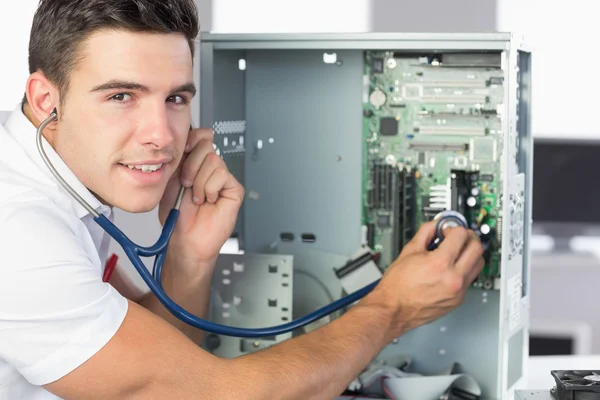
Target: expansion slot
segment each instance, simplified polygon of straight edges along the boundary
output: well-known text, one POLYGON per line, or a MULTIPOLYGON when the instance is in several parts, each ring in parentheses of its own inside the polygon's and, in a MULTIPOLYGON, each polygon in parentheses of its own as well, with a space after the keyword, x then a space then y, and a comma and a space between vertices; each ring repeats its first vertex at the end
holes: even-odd
POLYGON ((418 133, 422 134, 431 135, 473 135, 484 136, 486 133, 486 128, 479 127, 475 128, 469 127, 451 127, 447 126, 443 127, 433 126, 419 126, 418 129, 418 133))
POLYGON ((465 151, 469 149, 469 144, 464 143, 455 144, 457 143, 423 143, 411 142, 408 146, 409 149, 417 151, 465 151))

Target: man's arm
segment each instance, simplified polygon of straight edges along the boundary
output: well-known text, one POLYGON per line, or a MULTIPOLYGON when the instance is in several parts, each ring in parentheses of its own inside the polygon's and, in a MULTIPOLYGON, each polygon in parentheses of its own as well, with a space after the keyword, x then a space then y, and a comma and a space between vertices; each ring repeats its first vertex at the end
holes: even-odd
POLYGON ((65 399, 146 398, 267 399, 331 399, 340 393, 394 337, 446 314, 460 304, 470 284, 483 268, 482 249, 477 236, 461 228, 452 229, 437 250, 428 253, 427 247, 434 234, 435 224, 424 225, 395 262, 386 272, 380 283, 373 291, 341 317, 317 330, 259 352, 230 360, 222 360, 204 351, 171 325, 136 304, 131 304, 124 322, 110 342, 86 362, 66 376, 46 386, 48 390, 65 399))
MULTIPOLYGON (((178 270, 173 259, 167 255, 163 269, 162 280, 163 288, 169 297, 187 311, 200 318, 207 318, 210 299, 210 288, 216 260, 204 263, 204 265, 198 265, 195 273, 190 276, 185 275, 183 272, 173 272, 178 270)), ((153 293, 149 292, 143 298, 139 300, 139 304, 165 320, 178 329, 191 339, 194 343, 199 344, 204 335, 203 331, 193 327, 183 322, 174 316, 167 310, 153 293)))
POLYGON ((141 399, 157 398, 232 399, 330 399, 341 393, 348 384, 391 339, 385 335, 392 316, 379 306, 366 301, 352 309, 342 318, 314 332, 263 351, 233 360, 222 360, 204 351, 190 341, 171 325, 134 303, 130 303, 129 311, 122 326, 112 340, 92 358, 64 378, 45 386, 47 390, 65 399, 85 398, 90 399, 122 398, 141 399))

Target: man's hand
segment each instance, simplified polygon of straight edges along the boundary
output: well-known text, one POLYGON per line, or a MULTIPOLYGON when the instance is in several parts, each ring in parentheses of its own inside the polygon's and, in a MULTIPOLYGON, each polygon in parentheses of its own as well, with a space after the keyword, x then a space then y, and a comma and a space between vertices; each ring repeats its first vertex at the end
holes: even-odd
POLYGON ((169 248, 169 253, 177 255, 177 260, 186 264, 196 265, 215 261, 222 246, 232 233, 244 195, 244 189, 229 171, 225 163, 216 153, 213 146, 213 132, 209 129, 195 129, 190 131, 184 156, 178 170, 171 179, 159 207, 159 217, 162 225, 175 203, 178 192, 182 184, 187 188, 180 209, 180 215, 169 248))
POLYGON ((460 305, 470 285, 478 276, 484 265, 483 248, 477 235, 472 231, 461 228, 448 228, 445 232, 445 238, 436 250, 428 252, 428 247, 435 234, 435 221, 423 225, 412 240, 404 248, 400 255, 387 270, 380 283, 368 297, 388 309, 392 315, 391 338, 397 337, 410 330, 439 318, 460 305))

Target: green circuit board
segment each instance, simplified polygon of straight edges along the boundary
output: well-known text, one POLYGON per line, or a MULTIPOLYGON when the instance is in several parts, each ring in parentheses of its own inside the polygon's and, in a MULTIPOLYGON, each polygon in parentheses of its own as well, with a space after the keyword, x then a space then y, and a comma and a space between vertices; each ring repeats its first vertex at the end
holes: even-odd
POLYGON ((366 241, 380 256, 380 266, 386 268, 397 256, 419 227, 443 210, 455 210, 463 213, 471 227, 480 231, 488 247, 485 255, 486 265, 479 279, 473 283, 475 287, 492 289, 500 273, 501 216, 499 210, 498 194, 501 188, 500 158, 501 154, 501 112, 504 99, 504 85, 499 54, 472 55, 446 54, 431 55, 398 53, 381 51, 367 51, 365 55, 363 106, 363 225, 366 229, 366 241))

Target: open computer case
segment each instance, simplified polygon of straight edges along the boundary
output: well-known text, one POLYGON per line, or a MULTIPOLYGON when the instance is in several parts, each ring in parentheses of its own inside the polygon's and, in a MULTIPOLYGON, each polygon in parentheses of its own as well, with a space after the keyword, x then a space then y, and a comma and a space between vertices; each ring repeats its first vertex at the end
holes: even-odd
MULTIPOLYGON (((215 147, 247 192, 234 232, 240 248, 220 256, 213 286, 211 320, 243 328, 277 325, 302 316, 373 281, 392 262, 420 225, 445 209, 460 211, 486 242, 486 268, 469 290, 463 304, 450 314, 394 340, 348 388, 349 397, 373 396, 378 387, 392 398, 457 398, 506 399, 521 378, 528 354, 529 252, 533 150, 530 126, 531 98, 531 54, 520 38, 508 33, 470 34, 202 34, 194 61, 201 94, 194 104, 194 121, 215 131, 215 147), (364 270, 357 269, 352 277, 340 277, 335 271, 367 252, 371 255, 364 270)), ((314 329, 342 315, 342 311, 289 334, 257 340, 208 335, 204 346, 213 353, 228 358, 250 353, 314 329)))

